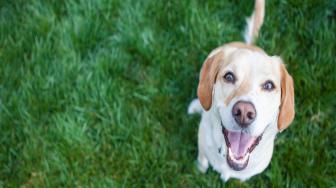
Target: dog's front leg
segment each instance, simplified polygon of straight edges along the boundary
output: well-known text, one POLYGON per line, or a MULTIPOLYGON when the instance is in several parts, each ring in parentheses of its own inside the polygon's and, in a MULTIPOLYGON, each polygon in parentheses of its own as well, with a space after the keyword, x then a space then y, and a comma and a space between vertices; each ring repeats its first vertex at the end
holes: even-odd
POLYGON ((197 165, 198 169, 203 173, 205 173, 207 170, 209 166, 209 162, 206 156, 205 151, 204 144, 206 143, 205 138, 205 133, 202 126, 203 121, 201 121, 201 124, 199 128, 198 137, 198 150, 197 165))
POLYGON ((209 162, 201 148, 199 147, 198 155, 197 160, 197 166, 199 170, 203 173, 205 173, 207 170, 209 166, 209 162))

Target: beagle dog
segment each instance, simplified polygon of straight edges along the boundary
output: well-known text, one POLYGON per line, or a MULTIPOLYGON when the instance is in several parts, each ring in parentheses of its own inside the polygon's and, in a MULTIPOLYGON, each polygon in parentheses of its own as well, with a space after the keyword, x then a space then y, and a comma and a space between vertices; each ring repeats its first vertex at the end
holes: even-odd
POLYGON ((237 42, 228 43, 215 49, 209 54, 201 68, 197 93, 198 99, 193 100, 189 106, 188 111, 189 115, 197 112, 202 114, 198 135, 198 156, 197 161, 199 170, 205 173, 208 168, 210 163, 213 168, 221 174, 221 178, 226 181, 230 178, 236 178, 244 181, 248 179, 252 176, 262 172, 269 164, 272 156, 274 145, 274 141, 277 134, 287 128, 293 120, 295 115, 294 106, 294 94, 293 81, 280 57, 268 55, 265 51, 253 44, 254 40, 257 36, 260 28, 263 24, 265 0, 256 0, 254 12, 251 17, 247 19, 247 25, 244 36, 245 38, 245 43, 237 42))

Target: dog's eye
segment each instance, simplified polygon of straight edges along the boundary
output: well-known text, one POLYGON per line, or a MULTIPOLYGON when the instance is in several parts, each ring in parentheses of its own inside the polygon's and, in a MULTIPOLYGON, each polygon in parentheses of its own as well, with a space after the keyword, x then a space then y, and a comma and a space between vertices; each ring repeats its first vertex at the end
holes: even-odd
POLYGON ((263 84, 262 88, 267 91, 271 91, 275 89, 275 86, 273 82, 269 80, 267 81, 263 84))
POLYGON ((233 83, 236 81, 234 74, 232 72, 228 72, 222 77, 224 78, 226 82, 233 83))

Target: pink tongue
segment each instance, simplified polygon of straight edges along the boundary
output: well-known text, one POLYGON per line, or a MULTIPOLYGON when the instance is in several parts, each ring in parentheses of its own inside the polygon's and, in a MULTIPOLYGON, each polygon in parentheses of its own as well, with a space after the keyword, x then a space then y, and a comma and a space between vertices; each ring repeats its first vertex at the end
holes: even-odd
POLYGON ((255 137, 245 133, 239 132, 228 131, 228 138, 230 145, 231 150, 233 153, 236 159, 238 159, 245 156, 244 155, 248 152, 247 151, 251 146, 257 138, 258 137, 255 137))

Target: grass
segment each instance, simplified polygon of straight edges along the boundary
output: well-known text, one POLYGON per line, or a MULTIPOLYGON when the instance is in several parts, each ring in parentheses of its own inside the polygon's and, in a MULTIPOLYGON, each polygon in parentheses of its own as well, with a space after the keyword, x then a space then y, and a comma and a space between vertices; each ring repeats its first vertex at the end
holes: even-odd
POLYGON ((295 0, 267 1, 265 24, 262 29, 258 44, 270 54, 282 55, 295 81, 297 115, 293 124, 278 136, 272 161, 267 170, 245 182, 231 180, 225 184, 220 179, 218 174, 211 170, 206 174, 201 174, 196 168, 198 116, 187 116, 186 111, 188 103, 195 97, 200 67, 207 54, 215 47, 227 42, 240 40, 246 16, 250 15, 253 7, 253 1, 195 1, 177 1, 85 0, 68 1, 52 0, 0 1, 0 183, 0 187, 190 187, 335 187, 336 169, 336 115, 336 60, 336 2, 327 0, 299 2, 295 0))

